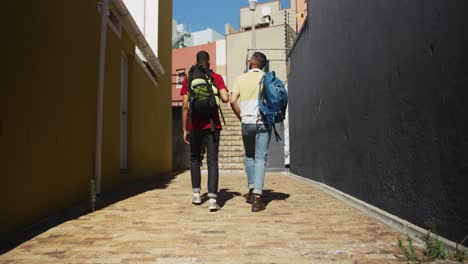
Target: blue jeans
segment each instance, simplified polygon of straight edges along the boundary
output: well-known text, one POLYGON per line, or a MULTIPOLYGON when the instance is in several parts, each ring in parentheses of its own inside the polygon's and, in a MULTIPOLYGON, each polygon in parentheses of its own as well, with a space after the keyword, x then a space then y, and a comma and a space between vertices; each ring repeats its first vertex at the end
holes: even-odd
POLYGON ((242 135, 245 151, 245 167, 247 175, 249 189, 254 189, 253 192, 261 195, 263 191, 265 175, 265 168, 271 135, 271 127, 262 123, 256 124, 242 124, 242 135))

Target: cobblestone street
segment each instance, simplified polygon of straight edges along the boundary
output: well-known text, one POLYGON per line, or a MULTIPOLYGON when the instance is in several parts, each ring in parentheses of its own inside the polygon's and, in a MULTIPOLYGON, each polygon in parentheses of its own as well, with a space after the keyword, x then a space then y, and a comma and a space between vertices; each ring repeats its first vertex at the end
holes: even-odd
MULTIPOLYGON (((206 202, 199 206, 191 205, 190 173, 186 172, 175 176, 166 188, 154 189, 123 200, 97 211, 59 225, 24 243, 0 257, 0 263, 392 263, 398 261, 394 255, 399 252, 396 243, 397 232, 359 212, 326 194, 310 184, 282 173, 267 173, 265 184, 266 211, 253 214, 242 196, 246 191, 244 173, 220 174, 220 204, 222 208, 217 212, 209 212, 206 202)), ((203 187, 206 187, 206 175, 203 175, 203 187)))

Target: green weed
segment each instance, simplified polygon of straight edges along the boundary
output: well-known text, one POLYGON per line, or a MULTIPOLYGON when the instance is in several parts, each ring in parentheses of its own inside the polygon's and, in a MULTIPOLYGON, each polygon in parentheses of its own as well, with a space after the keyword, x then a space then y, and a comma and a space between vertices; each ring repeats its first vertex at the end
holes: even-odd
POLYGON ((456 245, 456 247, 455 251, 453 255, 453 257, 456 261, 463 262, 468 259, 466 252, 460 249, 459 250, 459 245, 464 243, 464 241, 468 238, 468 234, 461 242, 456 245))
POLYGON ((437 259, 445 260, 448 256, 448 253, 444 243, 443 242, 439 240, 437 234, 435 238, 430 237, 431 231, 428 231, 428 233, 422 237, 422 238, 425 243, 425 248, 424 252, 425 258, 428 261, 433 261, 437 259))
POLYGON ((400 259, 404 261, 419 261, 419 259, 417 255, 411 239, 408 235, 407 238, 407 246, 405 246, 403 241, 401 237, 399 235, 397 239, 398 241, 398 245, 402 252, 404 256, 402 258, 400 255, 400 259))

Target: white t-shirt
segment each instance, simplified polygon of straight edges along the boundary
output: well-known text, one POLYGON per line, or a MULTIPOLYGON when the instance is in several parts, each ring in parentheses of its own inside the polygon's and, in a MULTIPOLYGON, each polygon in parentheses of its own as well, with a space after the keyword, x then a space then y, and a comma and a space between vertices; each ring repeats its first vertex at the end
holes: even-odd
POLYGON ((239 102, 241 119, 243 124, 255 124, 259 121, 261 117, 259 112, 258 103, 258 99, 260 86, 260 82, 264 74, 260 69, 254 68, 248 72, 241 75, 237 77, 234 83, 232 93, 236 93, 239 97, 238 102, 239 102))

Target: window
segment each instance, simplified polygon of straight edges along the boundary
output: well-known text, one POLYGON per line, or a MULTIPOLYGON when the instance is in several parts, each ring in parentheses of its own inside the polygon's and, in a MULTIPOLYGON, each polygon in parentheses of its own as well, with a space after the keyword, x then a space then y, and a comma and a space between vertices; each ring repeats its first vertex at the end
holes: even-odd
POLYGON ((186 75, 185 73, 185 69, 177 69, 176 72, 177 76, 176 77, 176 89, 181 89, 182 87, 183 81, 186 75))

